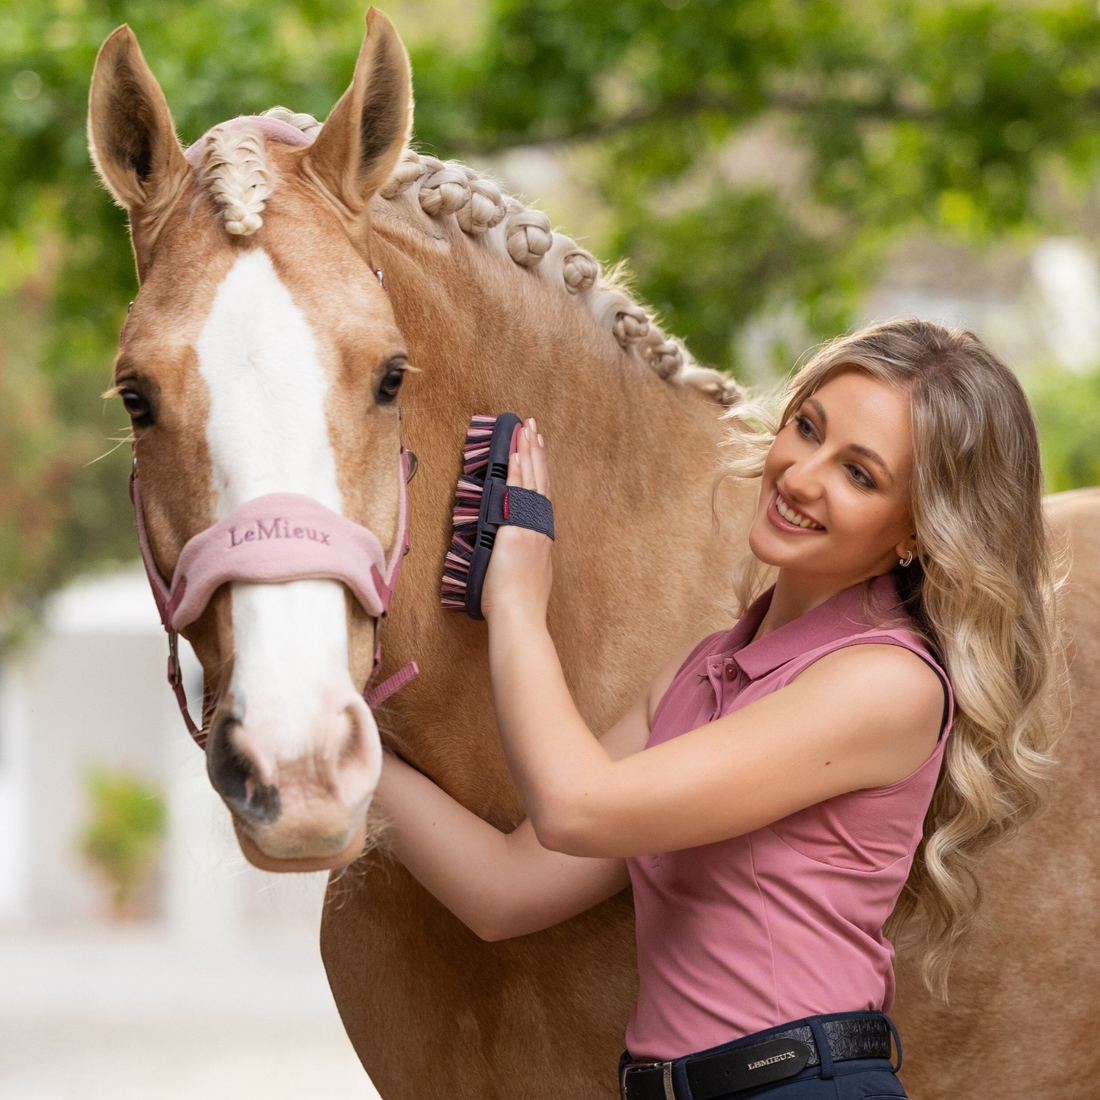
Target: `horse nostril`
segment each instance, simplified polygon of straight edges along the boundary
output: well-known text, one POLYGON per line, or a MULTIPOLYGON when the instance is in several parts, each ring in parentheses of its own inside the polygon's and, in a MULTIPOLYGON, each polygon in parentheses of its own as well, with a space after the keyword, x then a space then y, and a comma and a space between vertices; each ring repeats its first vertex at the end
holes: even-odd
POLYGON ((235 735, 240 726, 240 721, 229 712, 224 712, 214 720, 208 746, 207 769, 213 786, 231 808, 249 823, 270 824, 279 818, 280 800, 278 788, 273 785, 266 785, 259 782, 255 765, 236 743, 235 735))

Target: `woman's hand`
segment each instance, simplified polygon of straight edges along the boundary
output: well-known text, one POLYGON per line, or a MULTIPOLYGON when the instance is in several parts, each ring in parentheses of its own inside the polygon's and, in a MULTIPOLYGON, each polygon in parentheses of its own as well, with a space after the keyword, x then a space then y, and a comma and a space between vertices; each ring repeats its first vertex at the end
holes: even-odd
MULTIPOLYGON (((487 621, 502 610, 517 611, 545 623, 552 582, 551 555, 553 540, 540 532, 506 523, 498 528, 482 591, 482 611, 487 621)), ((545 446, 532 417, 519 431, 517 451, 509 457, 507 484, 521 486, 551 498, 549 471, 545 446)))

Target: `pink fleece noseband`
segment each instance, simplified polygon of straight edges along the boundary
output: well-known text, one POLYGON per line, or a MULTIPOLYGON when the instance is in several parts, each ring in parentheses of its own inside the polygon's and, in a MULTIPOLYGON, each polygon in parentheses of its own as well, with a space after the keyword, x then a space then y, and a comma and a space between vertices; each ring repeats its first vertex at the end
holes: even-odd
MULTIPOLYGON (((130 474, 130 488, 142 557, 160 617, 169 637, 168 678, 189 731, 202 748, 207 735, 195 725, 188 712, 178 657, 178 632, 201 616, 217 588, 228 582, 277 583, 303 579, 333 579, 343 582, 368 614, 379 619, 387 616, 402 559, 409 549, 407 493, 406 484, 410 476, 408 453, 402 444, 397 537, 388 560, 375 532, 338 514, 311 497, 292 493, 274 493, 248 501, 222 520, 191 538, 182 550, 170 583, 166 582, 155 565, 146 529, 136 468, 130 474)), ((416 663, 411 662, 381 684, 371 687, 381 661, 380 638, 376 643, 373 666, 363 697, 373 709, 419 673, 416 663)), ((204 719, 210 700, 204 697, 204 719)))
POLYGON ((230 580, 272 583, 308 578, 331 578, 344 582, 369 614, 380 618, 388 612, 396 560, 387 565, 382 547, 375 533, 335 513, 312 498, 289 493, 276 493, 246 503, 225 519, 191 539, 182 552, 173 578, 168 605, 173 629, 180 630, 200 616, 216 588, 230 580))

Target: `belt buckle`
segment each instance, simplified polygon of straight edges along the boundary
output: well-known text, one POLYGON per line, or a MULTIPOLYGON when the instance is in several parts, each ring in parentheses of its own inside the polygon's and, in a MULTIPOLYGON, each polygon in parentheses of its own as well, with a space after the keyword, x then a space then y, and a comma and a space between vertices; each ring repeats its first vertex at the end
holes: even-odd
POLYGON ((661 1067, 665 1100, 677 1100, 673 1086, 672 1071, 672 1061, 657 1061, 653 1062, 633 1062, 623 1066, 620 1072, 620 1100, 629 1100, 626 1089, 626 1081, 629 1074, 632 1070, 661 1067))

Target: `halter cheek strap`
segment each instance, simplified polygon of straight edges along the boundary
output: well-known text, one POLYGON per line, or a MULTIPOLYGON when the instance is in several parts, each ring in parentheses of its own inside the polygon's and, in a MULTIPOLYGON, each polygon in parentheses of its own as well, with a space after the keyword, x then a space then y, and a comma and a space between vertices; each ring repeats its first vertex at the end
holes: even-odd
MULTIPOLYGON (((245 503, 227 517, 193 537, 184 545, 170 583, 166 582, 155 564, 146 528, 136 467, 130 473, 130 489, 141 553, 158 612, 169 638, 168 678, 189 732, 202 748, 207 736, 190 718, 178 655, 178 632, 201 616, 217 588, 228 582, 274 583, 313 578, 335 579, 344 583, 367 613, 377 619, 386 618, 402 561, 409 548, 407 482, 411 475, 408 453, 402 444, 397 538, 388 560, 374 532, 339 515, 311 497, 289 493, 270 494, 245 503)), ((372 669, 363 694, 368 706, 376 707, 420 672, 413 661, 380 684, 371 687, 382 660, 378 630, 372 669)), ((203 727, 214 702, 204 689, 203 727)))

